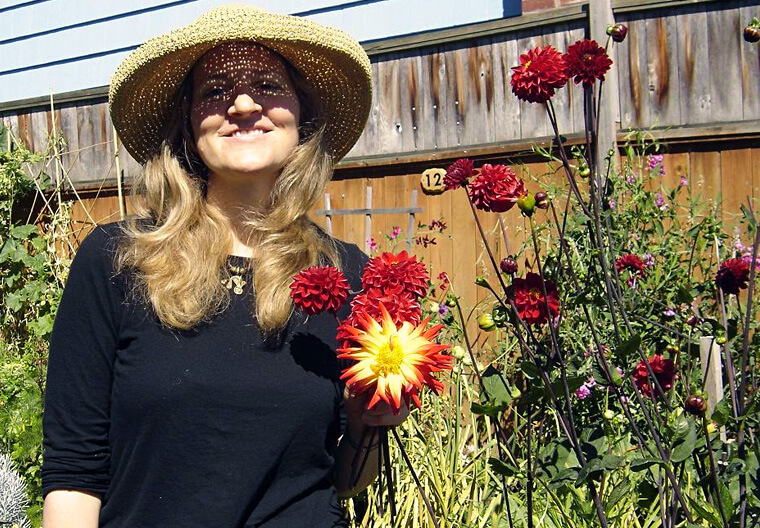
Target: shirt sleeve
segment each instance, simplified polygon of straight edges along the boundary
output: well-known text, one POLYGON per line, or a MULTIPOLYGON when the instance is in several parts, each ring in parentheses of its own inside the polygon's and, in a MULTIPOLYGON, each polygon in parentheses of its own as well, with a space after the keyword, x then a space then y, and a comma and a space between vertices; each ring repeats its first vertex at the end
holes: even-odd
POLYGON ((114 362, 118 345, 120 314, 123 309, 123 291, 114 272, 114 247, 120 228, 115 225, 96 228, 82 243, 72 263, 51 336, 44 412, 43 416, 44 456, 42 470, 43 496, 55 489, 81 490, 103 495, 109 486, 110 455, 108 438, 110 418, 110 404, 114 362))

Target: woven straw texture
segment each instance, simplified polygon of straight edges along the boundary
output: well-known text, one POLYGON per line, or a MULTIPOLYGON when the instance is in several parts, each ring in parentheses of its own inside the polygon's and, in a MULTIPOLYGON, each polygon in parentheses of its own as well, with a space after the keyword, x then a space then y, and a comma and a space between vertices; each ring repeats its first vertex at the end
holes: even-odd
POLYGON ((336 162, 352 148, 364 128, 371 104, 372 85, 370 61, 360 44, 352 37, 343 31, 321 25, 303 18, 271 13, 248 5, 225 5, 207 12, 194 23, 148 40, 125 59, 112 77, 109 93, 109 103, 113 123, 127 151, 140 163, 144 163, 156 153, 165 136, 165 128, 176 108, 177 92, 184 78, 202 55, 219 44, 235 41, 257 42, 277 52, 293 65, 315 89, 325 110, 326 136, 329 150, 336 162))

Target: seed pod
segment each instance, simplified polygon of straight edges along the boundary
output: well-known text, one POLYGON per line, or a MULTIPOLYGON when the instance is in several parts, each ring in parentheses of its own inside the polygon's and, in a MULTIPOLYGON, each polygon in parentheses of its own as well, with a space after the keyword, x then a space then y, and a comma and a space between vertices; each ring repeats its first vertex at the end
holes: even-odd
POLYGON ((518 264, 516 260, 512 257, 505 257, 500 263, 500 268, 502 272, 512 275, 516 274, 518 270, 518 264))
POLYGON ((479 328, 485 331, 491 331, 495 329, 497 325, 490 313, 483 313, 478 319, 478 324, 479 328))
POLYGON ((532 216, 536 204, 536 200, 533 194, 528 193, 517 200, 517 204, 520 209, 524 215, 529 217, 532 216))
POLYGON ((684 406, 684 410, 689 413, 695 416, 699 417, 703 417, 707 409, 707 404, 704 398, 696 395, 690 395, 686 400, 684 406))
POLYGON ((760 28, 752 26, 745 27, 743 32, 744 40, 750 43, 755 43, 760 41, 760 28))

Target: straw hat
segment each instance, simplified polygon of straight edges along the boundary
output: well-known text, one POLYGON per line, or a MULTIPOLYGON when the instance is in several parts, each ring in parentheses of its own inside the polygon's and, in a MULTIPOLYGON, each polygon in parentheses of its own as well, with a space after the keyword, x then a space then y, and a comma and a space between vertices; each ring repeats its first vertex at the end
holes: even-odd
POLYGON ((369 58, 359 43, 345 32, 298 17, 271 13, 248 5, 226 5, 211 10, 189 25, 148 40, 127 57, 112 77, 109 93, 109 105, 113 123, 127 151, 139 162, 144 163, 158 151, 165 134, 165 128, 176 108, 177 92, 182 82, 195 63, 204 53, 222 43, 236 41, 256 42, 278 53, 293 65, 314 88, 323 105, 326 128, 325 138, 334 160, 339 160, 352 148, 364 128, 371 103, 371 71, 369 58))

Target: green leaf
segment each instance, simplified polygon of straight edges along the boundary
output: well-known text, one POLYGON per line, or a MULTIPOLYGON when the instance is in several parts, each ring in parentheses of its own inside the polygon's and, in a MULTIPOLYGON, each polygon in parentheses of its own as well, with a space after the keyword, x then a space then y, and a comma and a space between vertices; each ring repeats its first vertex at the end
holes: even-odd
POLYGON ((714 422, 719 426, 723 426, 729 421, 730 417, 730 409, 728 399, 724 398, 718 402, 710 419, 714 422))
POLYGON ((499 416, 507 407, 507 403, 501 404, 479 404, 473 401, 470 405, 471 412, 478 415, 484 415, 489 416, 495 418, 499 416))
POLYGON ((28 224, 17 226, 12 227, 9 233, 10 237, 19 240, 25 240, 29 238, 32 233, 38 234, 39 233, 38 229, 36 225, 28 224))
POLYGON ((649 457, 642 458, 636 458, 630 461, 630 467, 631 471, 635 472, 639 472, 647 469, 654 465, 662 466, 665 464, 663 460, 657 458, 649 457))
POLYGON ((696 428, 693 421, 689 420, 685 420, 688 428, 686 434, 678 437, 674 443, 674 446, 671 452, 671 458, 672 462, 682 462, 690 457, 696 446, 697 440, 698 438, 696 428))
POLYGON ((610 513, 610 509, 615 506, 632 491, 632 483, 628 478, 611 487, 612 489, 611 493, 609 494, 604 502, 608 514, 610 513))
POLYGON ((688 501, 693 512, 697 514, 702 519, 706 521, 716 528, 724 528, 718 511, 706 502, 704 502, 700 499, 692 498, 690 494, 685 494, 688 501))
POLYGON ((619 468, 626 457, 622 456, 608 454, 603 456, 601 460, 602 467, 607 470, 614 470, 619 468))
POLYGON ((517 474, 516 468, 507 464, 501 460, 497 458, 493 457, 489 457, 488 461, 489 465, 494 472, 500 475, 511 477, 517 474))
POLYGON ((615 352, 615 357, 623 359, 627 358, 638 350, 641 344, 641 337, 637 334, 632 337, 618 346, 615 352))
POLYGON ((601 475, 605 468, 602 463, 602 459, 595 458, 588 461, 586 465, 582 468, 578 474, 575 482, 577 487, 589 480, 593 479, 601 475))
POLYGON ((489 365, 484 372, 482 376, 482 387, 486 394, 490 404, 499 405, 508 405, 512 400, 511 391, 506 381, 499 371, 493 365, 489 365))
POLYGON ((691 303, 694 299, 691 293, 682 286, 684 285, 679 285, 676 292, 675 297, 675 302, 680 304, 687 303, 691 303))
POLYGON ((533 362, 527 361, 523 361, 521 364, 521 369, 523 373, 527 379, 532 380, 540 379, 541 375, 539 370, 537 366, 533 362))

